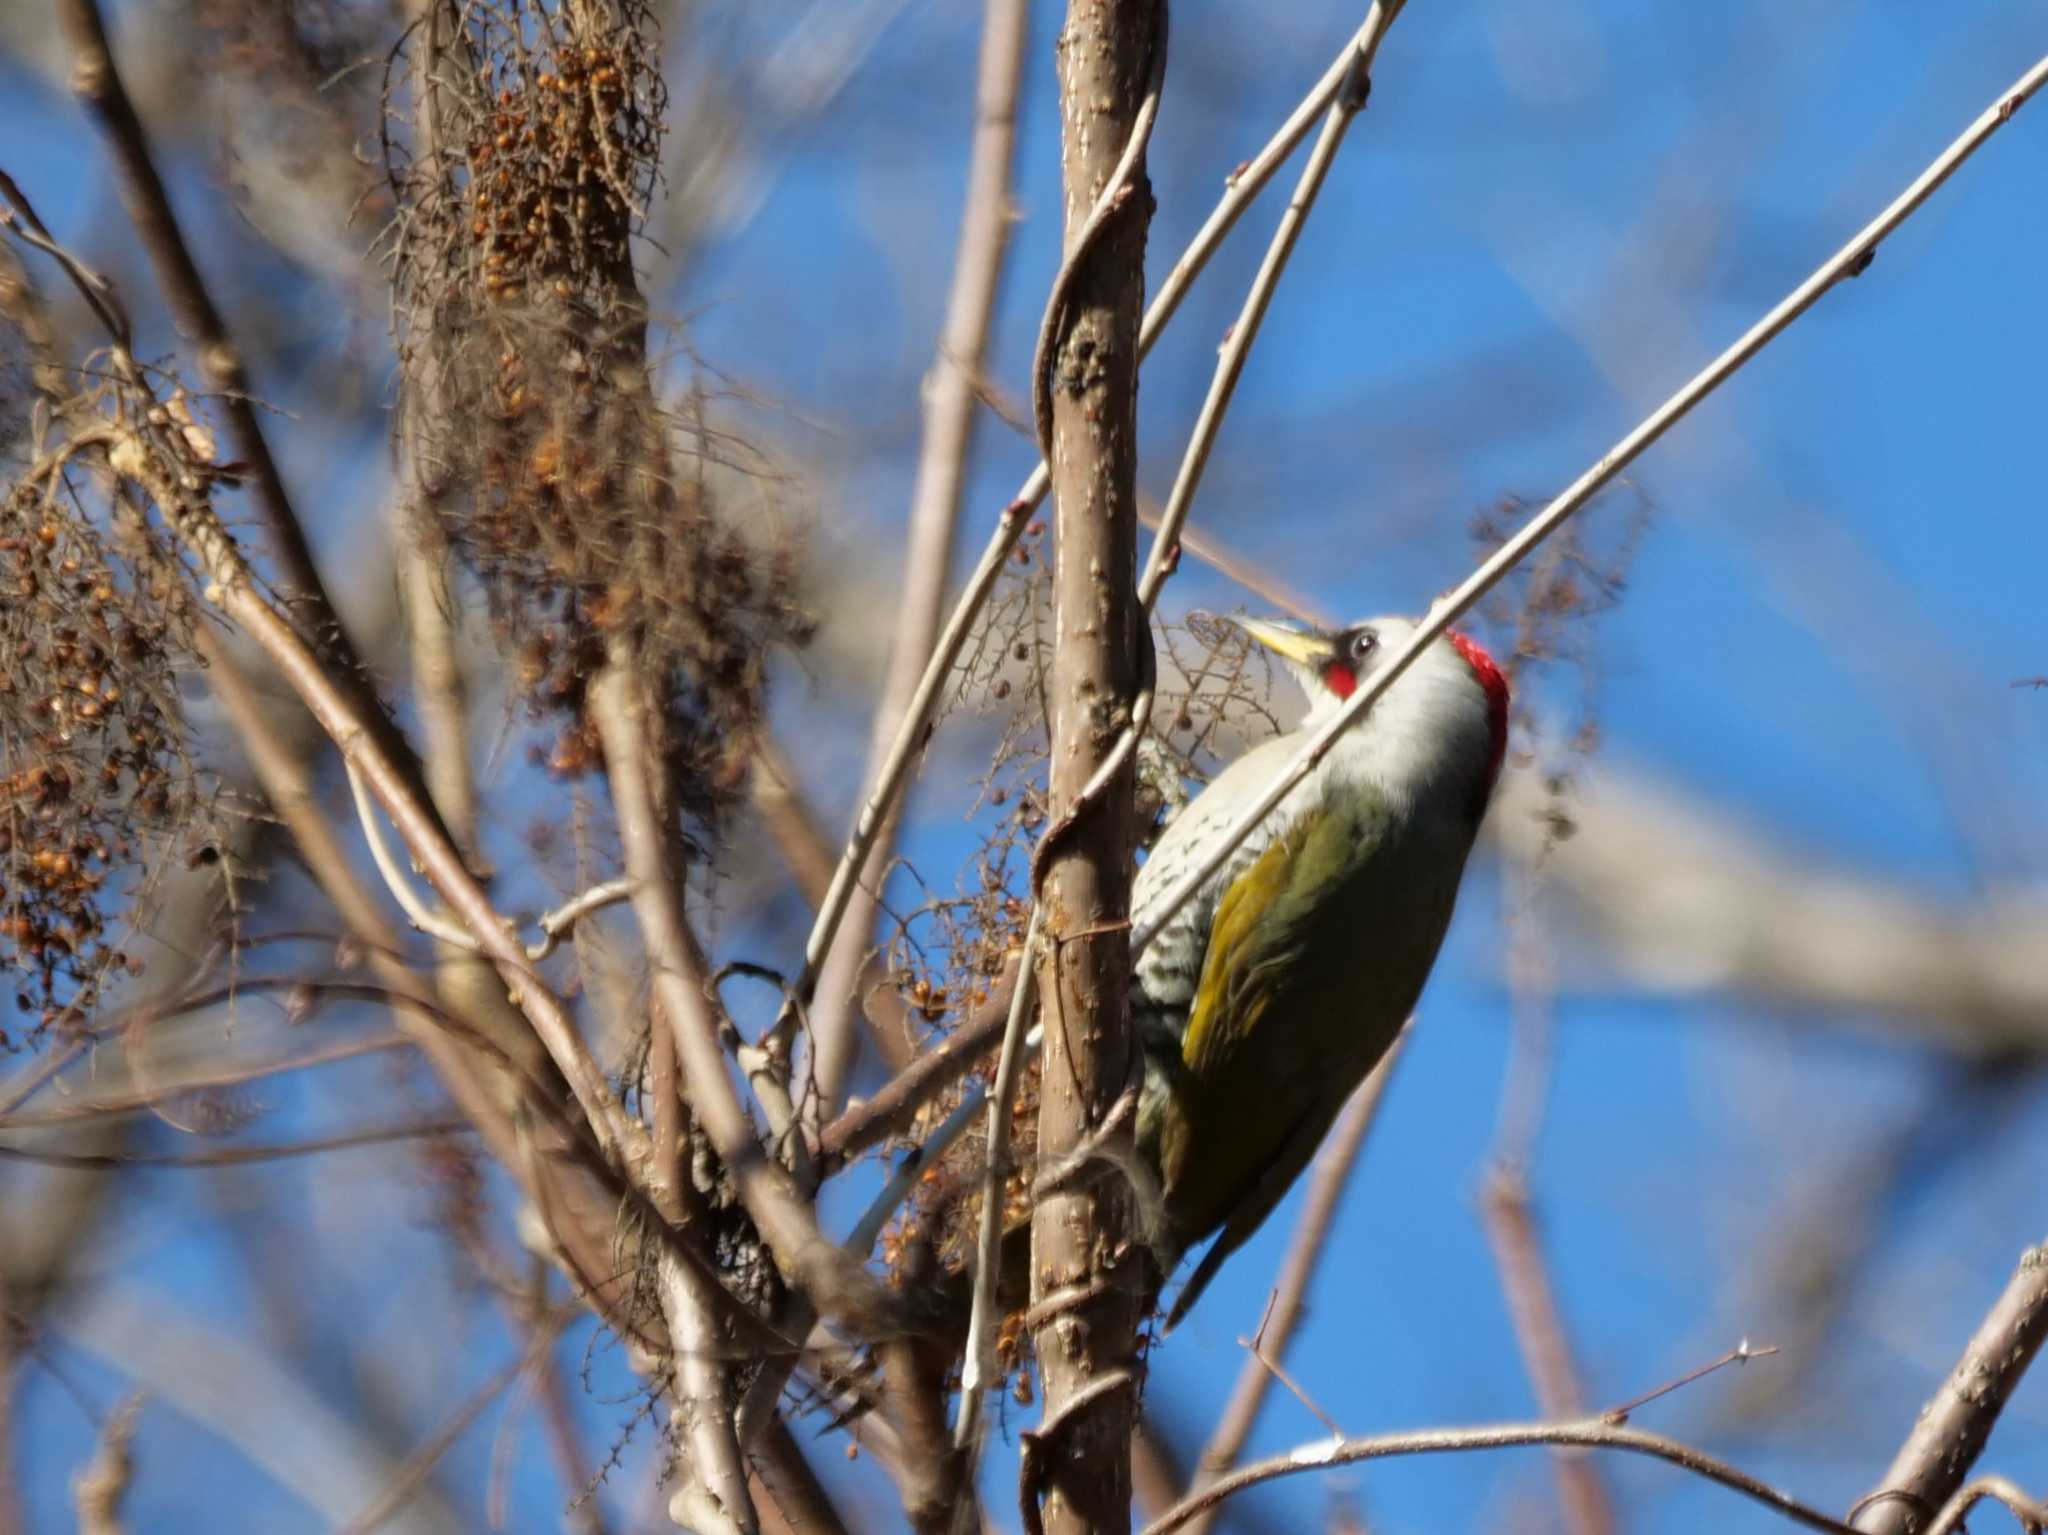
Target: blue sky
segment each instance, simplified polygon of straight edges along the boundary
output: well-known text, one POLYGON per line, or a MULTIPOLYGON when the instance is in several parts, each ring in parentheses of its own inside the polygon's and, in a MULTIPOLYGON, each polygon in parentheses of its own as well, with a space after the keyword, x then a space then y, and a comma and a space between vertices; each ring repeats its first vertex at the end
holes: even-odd
MULTIPOLYGON (((1418 609, 1471 566, 1474 512, 1559 489, 1862 224, 2048 46, 2048 11, 1982 2, 1907 8, 1848 0, 1657 7, 1604 0, 1411 5, 1384 45, 1373 95, 1300 242, 1213 458, 1195 519, 1338 614, 1418 609)), ((2037 103, 1996 138, 1905 231, 1633 471, 1652 518, 1624 598, 1595 634, 1602 769, 1656 778, 1722 808, 1789 855, 1961 904, 2002 886, 2039 888, 2048 856, 2048 697, 2009 684, 2048 671, 2039 374, 2048 328, 2039 275, 2048 232, 2048 107, 2037 103)), ((1874 1138, 1925 1115, 1953 1086, 1941 1058, 1820 1016, 1788 1016, 1743 997, 1659 997, 1601 970, 1596 953, 1570 968, 1534 1182, 1566 1316, 1592 1401, 1621 1401, 1773 1327, 1761 1275, 1841 1203, 1830 1192, 1874 1138)), ((826 565, 858 560, 885 591, 915 456, 919 381, 937 332, 958 216, 976 8, 912 2, 891 16, 838 97, 762 146, 748 215, 711 235, 665 299, 702 355, 771 403, 759 419, 799 473, 793 500, 826 565)), ((1290 1367, 1347 1431, 1526 1417, 1535 1411, 1476 1212, 1509 1042, 1499 868, 1482 858, 1327 1252, 1290 1367)), ((1822 1506, 1845 1507, 1878 1473, 2024 1244, 2041 1239, 2041 1096, 2020 1090, 1995 1118, 1922 1139, 1838 1326, 1749 1371, 1796 1370, 1806 1406, 1746 1428, 1722 1378, 1645 1411, 1640 1423, 1695 1438, 1822 1506)), ((1226 172, 1252 152, 1358 23, 1362 6, 1180 3, 1153 177, 1155 279, 1207 212, 1226 172)), ((1305 1528, 1341 1489, 1381 1532, 1555 1527, 1546 1467, 1534 1451, 1304 1477, 1253 1495, 1268 1528, 1305 1528)), ((304 1168, 239 1179, 222 1227, 174 1173, 135 1175, 123 1280, 225 1321, 248 1309, 231 1232, 319 1186, 304 1168)), ((399 1347, 440 1327, 468 1328, 472 1382, 504 1358, 502 1334, 457 1294, 418 1314, 412 1278, 439 1261, 424 1200, 372 1154, 356 1206, 326 1211, 327 1230, 390 1242, 386 1271, 311 1274, 307 1305, 340 1308, 399 1347)), ((1273 191, 1249 215, 1149 362, 1140 397, 1145 489, 1163 498, 1226 326, 1280 205, 1273 191)), ((137 1528, 309 1528, 304 1504, 171 1409, 150 1411, 137 1528), (230 1524, 180 1517, 201 1485, 237 1510, 230 1524)), ((995 332, 992 378, 1018 398, 1058 240, 1051 6, 1039 6, 1028 60, 1014 253, 995 332)), ((1198 1435, 1238 1372, 1299 1198, 1229 1265, 1186 1327, 1155 1355, 1150 1400, 1169 1426, 1198 1435)), ((0 159, 89 256, 116 236, 93 143, 66 101, 0 74, 0 159)), ((780 669, 777 719, 819 742, 801 766, 821 807, 846 815, 865 733, 847 669, 817 658, 780 669)), ((1604 1460, 1626 1530, 1771 1529, 1770 1517, 1664 1467, 1604 1460)), ((320 541, 337 558, 383 491, 382 439, 298 433, 287 469, 329 491, 320 541)), ((36 1374, 23 1394, 30 1502, 43 1529, 90 1438, 60 1385, 36 1374)), ((963 561, 1033 462, 1025 440, 984 418, 961 537, 963 561)), ((961 796, 940 783, 919 794, 905 849, 922 869, 957 868, 973 844, 961 796)), ((515 1528, 550 1528, 559 1501, 528 1412, 513 1422, 515 1528)), ((2048 1479, 2038 1388, 1994 1438, 1991 1462, 2029 1486, 2048 1479)), ((600 1352, 595 1393, 575 1394, 595 1445, 622 1419, 616 1355, 600 1352)), ((1237 606, 1240 592, 1191 563, 1167 590, 1167 610, 1237 606)), ((1323 1430, 1277 1392, 1250 1446, 1272 1452, 1323 1430)), ((475 1488, 489 1474, 496 1410, 457 1447, 450 1482, 475 1488)), ((800 17, 765 6, 723 43, 747 61, 800 17)), ((121 1377, 75 1346, 61 1357, 102 1404, 121 1377)), ((302 274, 239 266, 223 290, 294 289, 302 274)), ((721 935, 735 955, 791 942, 788 924, 721 935)), ((282 1125, 337 1101, 266 1089, 282 1125)), ((830 612, 827 646, 891 612, 830 612)), ((181 165, 180 194, 197 207, 213 167, 181 165)), ((351 317, 307 306, 303 318, 331 342, 351 317)), ((1576 682, 1559 677, 1540 696, 1563 708, 1576 682)), ((587 1327, 563 1351, 573 1378, 587 1327)))

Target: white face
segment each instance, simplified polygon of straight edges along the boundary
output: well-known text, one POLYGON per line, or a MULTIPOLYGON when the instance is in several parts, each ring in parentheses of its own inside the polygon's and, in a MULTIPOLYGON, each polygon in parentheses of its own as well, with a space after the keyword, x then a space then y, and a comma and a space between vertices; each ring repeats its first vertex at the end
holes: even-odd
POLYGON ((1312 714, 1323 715, 1344 702, 1379 669, 1387 657, 1399 651, 1415 633, 1416 623, 1404 617, 1388 615, 1355 620, 1320 641, 1313 650, 1287 657, 1289 667, 1309 699, 1312 714))

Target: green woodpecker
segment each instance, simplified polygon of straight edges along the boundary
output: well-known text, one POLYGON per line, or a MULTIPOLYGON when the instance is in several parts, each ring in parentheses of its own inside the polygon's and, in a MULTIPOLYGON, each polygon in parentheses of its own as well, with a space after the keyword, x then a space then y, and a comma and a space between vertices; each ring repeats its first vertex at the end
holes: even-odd
MULTIPOLYGON (((1508 685, 1492 659, 1471 639, 1454 632, 1432 644, 1161 930, 1135 964, 1133 1014, 1147 1057, 1136 1132, 1140 1161, 1158 1180, 1154 1241, 1168 1271, 1193 1244, 1220 1232, 1167 1315, 1171 1330, 1229 1255, 1251 1236, 1307 1163, 1348 1097, 1389 1048, 1420 995, 1448 925, 1468 854, 1493 789, 1507 743, 1508 685)), ((1136 924, 1273 780, 1306 740, 1417 627, 1409 618, 1368 619, 1331 634, 1268 621, 1237 621, 1296 675, 1311 703, 1301 729, 1260 745, 1231 764, 1169 824, 1136 878, 1131 903, 1136 924)))

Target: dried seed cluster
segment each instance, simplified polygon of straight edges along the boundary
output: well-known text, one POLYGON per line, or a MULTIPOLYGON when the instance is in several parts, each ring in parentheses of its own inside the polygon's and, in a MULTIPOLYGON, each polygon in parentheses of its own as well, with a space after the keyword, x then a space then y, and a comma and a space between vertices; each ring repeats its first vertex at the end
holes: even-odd
POLYGON ((466 151, 467 233, 480 255, 484 292, 495 301, 518 299, 538 287, 557 299, 569 299, 590 282, 608 283, 631 270, 631 240, 636 213, 651 185, 662 107, 659 82, 637 32, 623 28, 600 43, 563 42, 549 50, 551 61, 524 56, 488 58, 478 69, 478 85, 491 107, 474 121, 466 151))
MULTIPOLYGON (((775 539, 740 535, 717 506, 710 469, 735 454, 708 429, 701 399, 674 410, 657 396, 645 349, 649 319, 632 270, 632 239, 654 186, 665 104, 652 21, 639 0, 489 0, 463 8, 460 54, 469 66, 434 92, 444 151, 394 169, 402 200, 396 229, 410 445, 426 495, 453 544, 482 582, 530 708, 558 728, 541 761, 565 778, 598 766, 597 738, 585 714, 586 688, 612 642, 624 640, 660 696, 673 802, 684 811, 708 815, 742 782, 760 712, 763 656, 772 644, 805 640, 810 624, 797 605, 795 552, 775 539)), ((408 107, 414 143, 424 143, 419 102, 408 107)))
POLYGON ((110 928, 112 902, 132 895, 143 868, 171 832, 188 827, 203 798, 184 742, 174 668, 190 664, 189 611, 179 574, 152 551, 118 569, 97 532, 62 503, 22 484, 0 501, 0 957, 14 983, 14 1010, 31 1018, 31 1035, 96 1004, 105 979, 116 969, 139 970, 110 928))

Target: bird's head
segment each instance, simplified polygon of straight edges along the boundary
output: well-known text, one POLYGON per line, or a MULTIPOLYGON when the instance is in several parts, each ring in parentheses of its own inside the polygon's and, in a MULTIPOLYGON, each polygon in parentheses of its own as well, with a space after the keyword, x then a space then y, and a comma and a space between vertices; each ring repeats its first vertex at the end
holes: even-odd
MULTIPOLYGON (((1451 631, 1432 643, 1374 711, 1373 720, 1404 715, 1440 734, 1464 736, 1486 756, 1483 799, 1490 791, 1506 749, 1510 689, 1499 667, 1481 645, 1463 632, 1451 631)), ((1230 620, 1283 662, 1305 691, 1311 708, 1305 725, 1313 729, 1337 711, 1378 668, 1402 649, 1420 626, 1415 620, 1397 615, 1359 620, 1332 631, 1287 620, 1236 618, 1230 620)))

